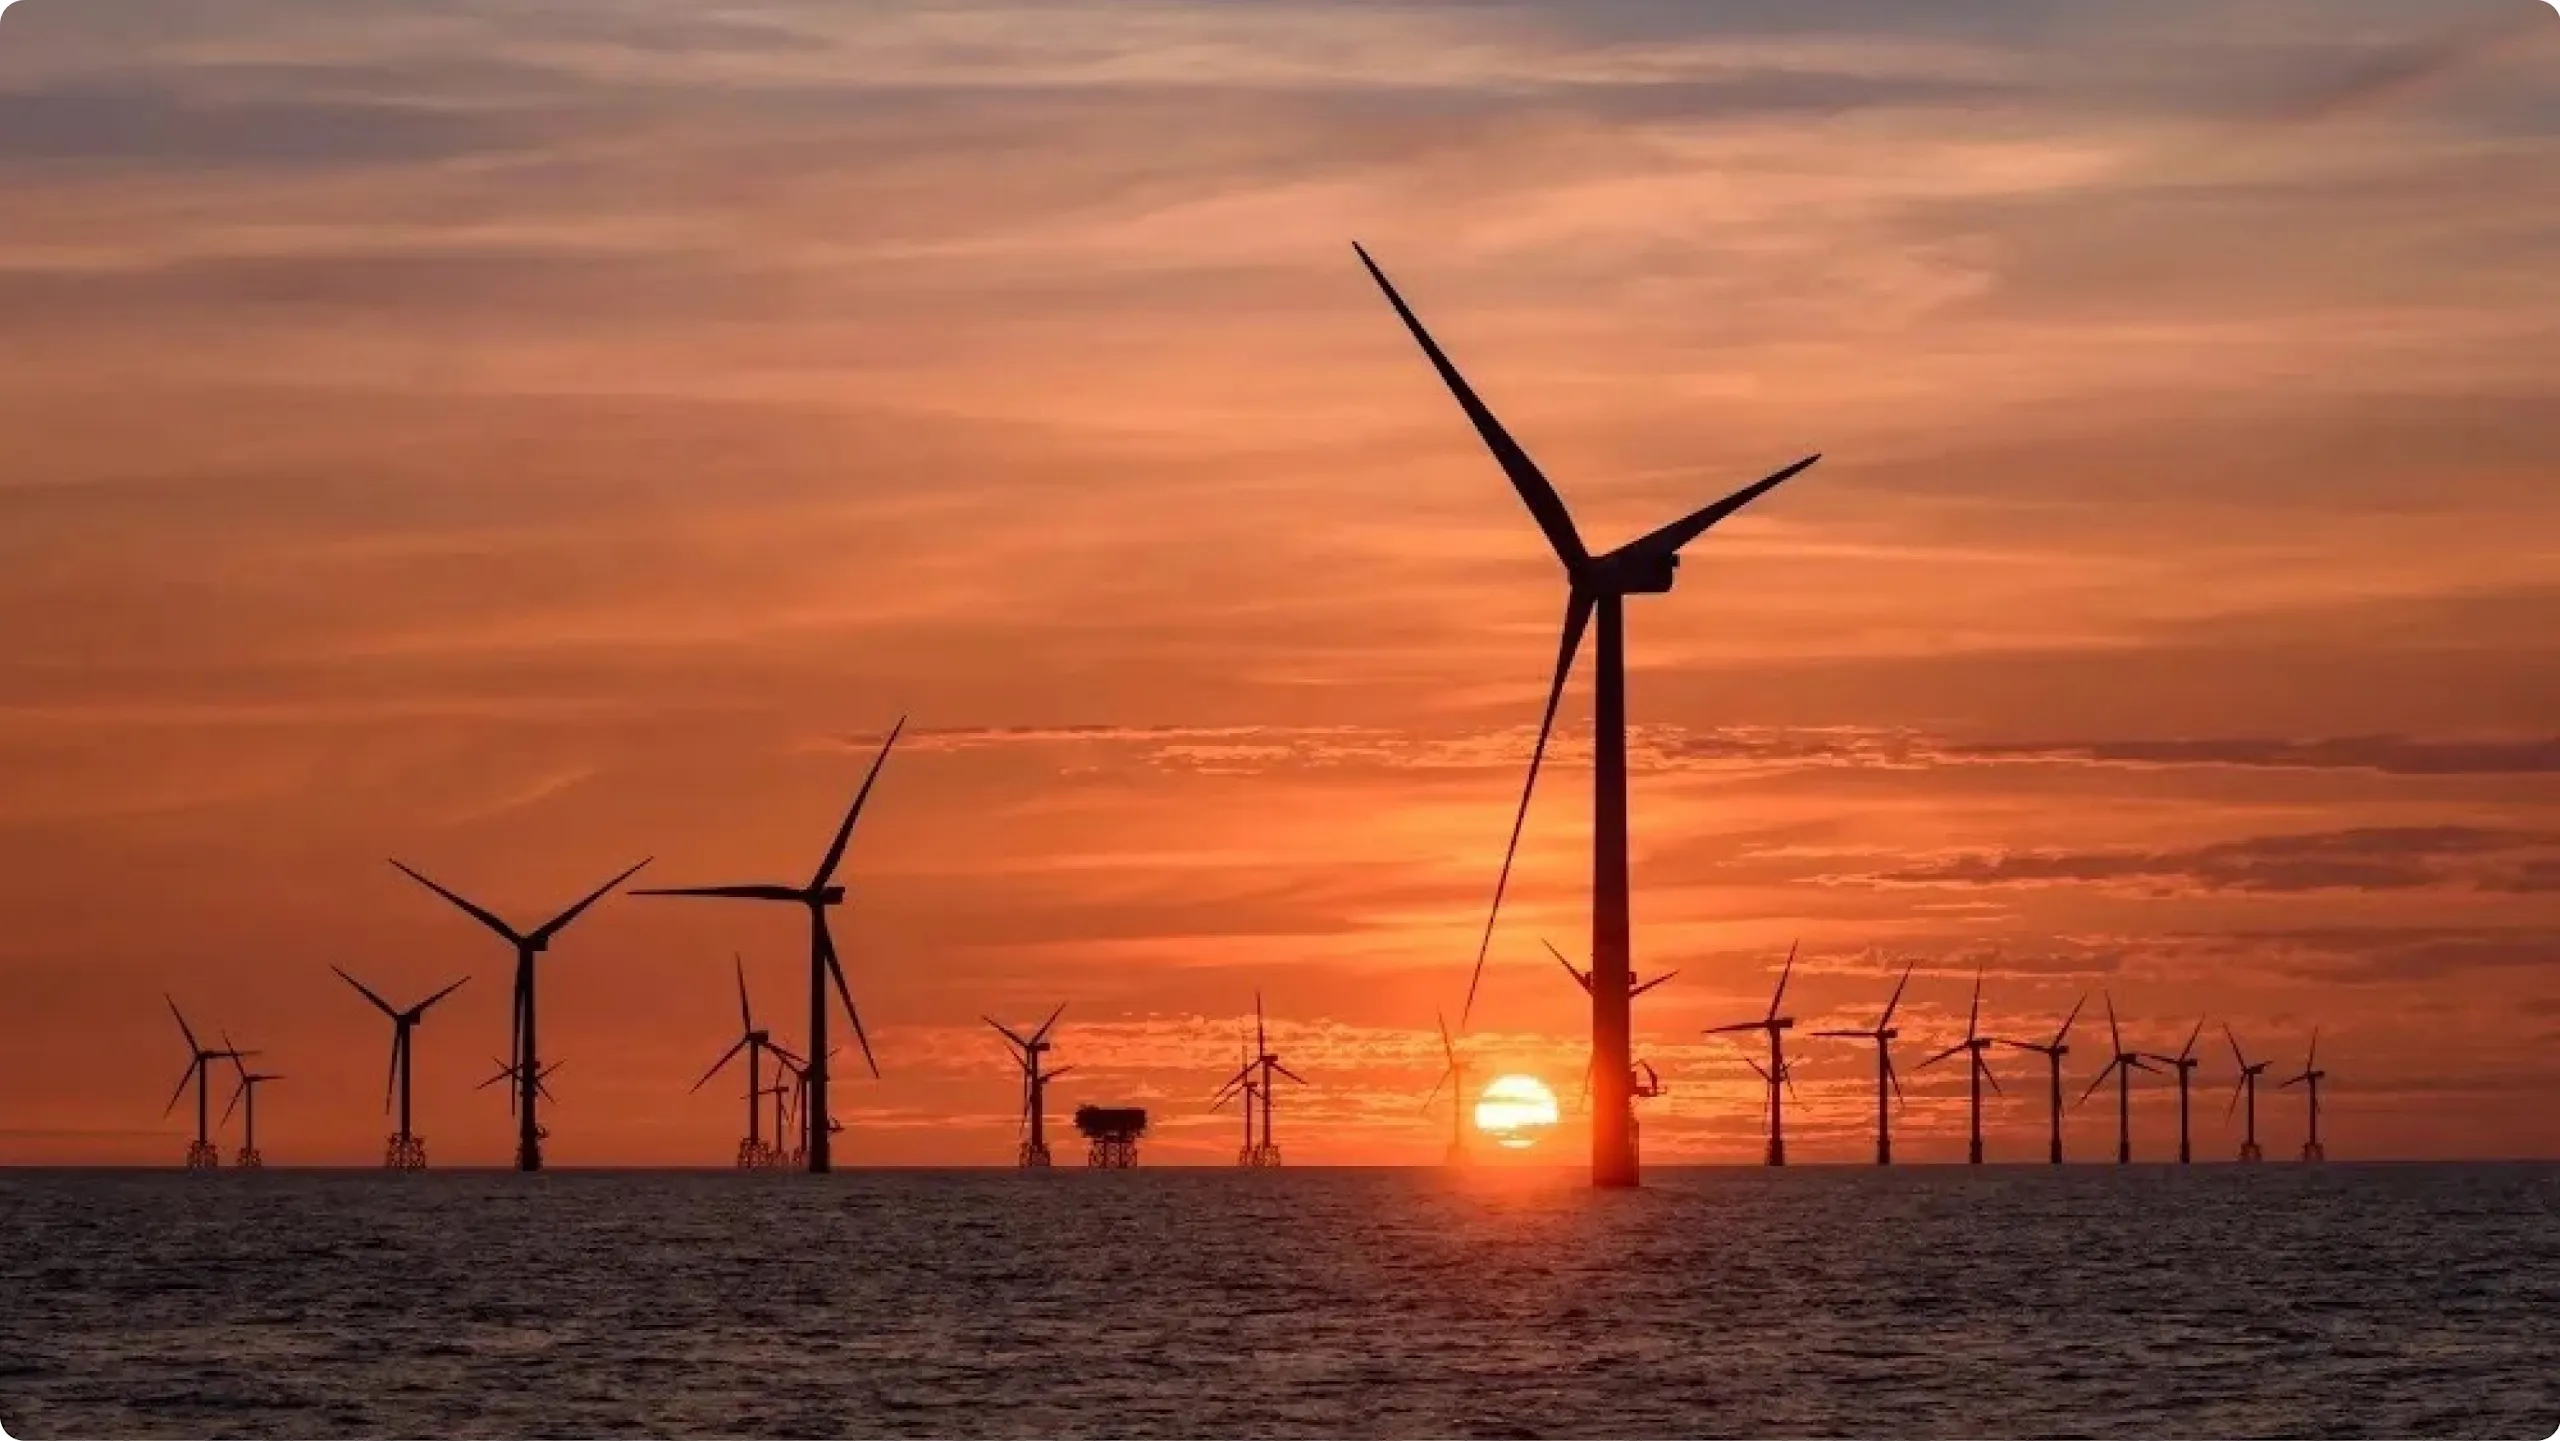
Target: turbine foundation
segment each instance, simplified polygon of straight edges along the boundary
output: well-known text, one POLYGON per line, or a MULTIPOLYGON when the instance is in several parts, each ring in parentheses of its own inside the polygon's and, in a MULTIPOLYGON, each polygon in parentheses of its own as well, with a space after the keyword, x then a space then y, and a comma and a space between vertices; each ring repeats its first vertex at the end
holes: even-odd
POLYGON ((2304 1162, 2320 1162, 2325 1160, 2325 1149, 2319 1141, 2309 1141, 2303 1146, 2300 1159, 2304 1162))
POLYGON ((245 1145, 239 1149, 234 1163, 236 1167, 244 1169, 262 1169, 262 1154, 256 1149, 245 1145))
POLYGON ((427 1169, 427 1151, 423 1137, 402 1133, 396 1133, 387 1138, 383 1165, 387 1170, 410 1171, 427 1169))
POLYGON ((218 1147, 206 1141, 199 1140, 191 1143, 187 1151, 185 1165, 188 1170, 203 1170, 218 1169, 222 1163, 218 1147))
POLYGON ((2242 1144, 2238 1159, 2242 1162, 2257 1162, 2263 1159, 2262 1148, 2253 1141, 2247 1141, 2242 1144))
POLYGON ((1045 1141, 1024 1141, 1018 1149, 1018 1168, 1029 1169, 1046 1169, 1052 1167, 1052 1155, 1045 1141))

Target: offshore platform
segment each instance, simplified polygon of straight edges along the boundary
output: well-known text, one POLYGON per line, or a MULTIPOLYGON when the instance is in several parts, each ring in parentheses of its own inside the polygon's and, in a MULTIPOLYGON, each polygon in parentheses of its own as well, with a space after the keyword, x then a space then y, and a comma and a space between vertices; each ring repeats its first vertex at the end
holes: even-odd
POLYGON ((1092 1168, 1115 1169, 1135 1168, 1138 1163, 1138 1142, 1148 1128, 1148 1114, 1143 1108, 1117 1108, 1085 1104, 1078 1107, 1074 1115, 1075 1128, 1089 1140, 1087 1165, 1092 1168))

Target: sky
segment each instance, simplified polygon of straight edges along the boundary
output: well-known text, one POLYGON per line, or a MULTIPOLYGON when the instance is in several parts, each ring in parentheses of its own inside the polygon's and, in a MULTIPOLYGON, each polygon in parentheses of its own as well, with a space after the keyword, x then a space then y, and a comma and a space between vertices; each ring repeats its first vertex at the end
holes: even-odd
MULTIPOLYGON (((1815 450, 1823 463, 1692 546, 1675 592, 1629 602, 1635 967, 1680 974, 1637 1006, 1638 1049, 1669 1086, 1642 1114, 1654 1163, 1754 1161, 1764 1108, 1743 1049, 1701 1029, 1759 1015, 1790 944, 1800 1029, 1869 1025, 1904 967, 1902 1157, 1962 1157, 1964 1075, 1916 1063, 1958 1037, 1977 975, 1986 1031, 2040 1039, 2084 996, 2068 1089, 2096 1074, 2109 1002, 2131 1047, 2175 1052, 2199 1020, 2198 1154, 2235 1149, 2225 1035, 2289 1075, 2317 1026, 2333 1158, 2560 1156, 2560 404, 2560 16, 2538 0, 1896 3, 671 4, 671 0, 23 0, 0 30, 0 993, 0 1163, 174 1164, 188 1116, 161 1112, 187 1056, 161 997, 262 1055, 261 1144, 271 1165, 374 1163, 389 1026, 328 972, 337 963, 401 1004, 469 974, 417 1035, 418 1125, 440 1165, 504 1163, 507 948, 386 864, 396 857, 527 926, 645 855, 656 884, 804 879, 889 726, 907 722, 848 854, 837 930, 884 1077, 838 1083, 846 1164, 1007 1163, 1016 1080, 995 1033, 1064 1005, 1052 1102, 1148 1106, 1148 1164, 1230 1161, 1237 1122, 1206 1108, 1259 998, 1291 1069, 1279 1136, 1293 1163, 1430 1163, 1445 1140, 1434 1011, 1456 1020, 1551 662, 1563 587, 1536 529, 1351 254, 1362 240, 1560 489, 1594 546, 1618 543, 1815 450)), ((780 1036, 805 1033, 805 937, 789 909, 611 897, 540 962, 555 1165, 726 1165, 741 1125, 730 1081, 686 1089, 734 1037, 733 954, 780 1036)), ((1588 659, 1567 701, 1465 1042, 1475 1075, 1539 1074, 1574 1108, 1588 1009, 1539 943, 1588 950, 1588 659)), ((1791 1155, 1854 1162, 1872 1146, 1872 1052, 1802 1040, 1791 1155)), ((2042 1155, 2040 1075, 2002 1052, 1986 1120, 1994 1159, 2042 1155)), ((2176 1100, 2148 1076, 2133 1097, 2138 1151, 2174 1145, 2176 1100)), ((2261 1097, 2269 1154, 2300 1144, 2300 1089, 2261 1097)), ((2068 1117, 2075 1153, 2110 1149, 2103 1098, 2068 1117)), ((1583 1155, 1572 1114, 1538 1157, 1583 1155)))

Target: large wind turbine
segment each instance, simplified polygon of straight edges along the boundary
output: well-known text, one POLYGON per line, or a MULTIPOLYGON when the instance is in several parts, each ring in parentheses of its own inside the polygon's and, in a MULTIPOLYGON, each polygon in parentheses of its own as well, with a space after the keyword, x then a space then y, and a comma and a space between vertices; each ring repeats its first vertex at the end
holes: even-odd
POLYGON ((811 936, 809 1058, 803 1080, 811 1101, 802 1108, 807 1168, 812 1173, 831 1172, 831 1136, 836 1129, 830 1107, 830 1065, 828 987, 830 977, 858 1040, 865 1060, 875 1079, 880 1075, 829 929, 827 910, 843 903, 846 888, 832 881, 871 789, 903 726, 902 717, 884 742, 813 877, 806 885, 746 884, 637 890, 637 895, 726 898, 796 904, 807 910, 811 936))
POLYGON ((1982 976, 1978 971, 1964 1039, 1927 1059, 1918 1069, 1924 1069, 1960 1052, 1969 1053, 1969 1164, 1981 1165, 1984 1155, 1982 1120, 1982 1083, 1988 1079, 1996 1092, 2001 1088, 1987 1065, 1985 1053, 1994 1040, 1980 1034, 1978 1028, 1982 982, 1982 976))
POLYGON ((1899 1083, 1890 1056, 1890 1044, 1899 1035, 1892 1025, 1892 1019, 1916 962, 1911 962, 1898 982, 1876 1027, 1870 1030, 1829 1030, 1812 1033, 1816 1038, 1841 1038, 1869 1040, 1877 1044, 1877 1132, 1876 1165, 1891 1165, 1890 1102, 1900 1099, 1899 1083))
POLYGON ((1791 1072, 1783 1053, 1783 1033, 1793 1027, 1795 1018, 1779 1015, 1797 947, 1792 944, 1767 1015, 1761 1019, 1707 1029, 1706 1034, 1726 1034, 1765 1030, 1770 1045, 1770 1060, 1766 1069, 1753 1062, 1753 1070, 1765 1080, 1769 1096, 1769 1128, 1765 1159, 1767 1165, 1775 1167, 1786 1165, 1780 1088, 1783 1082, 1791 1092, 1791 1072))
POLYGON ((385 1168, 401 1170, 423 1169, 427 1163, 425 1142, 412 1131, 411 1090, 411 1036, 428 1009, 467 982, 467 975, 406 1010, 397 1009, 357 979, 334 964, 330 968, 388 1018, 395 1025, 386 1086, 385 1110, 391 1111, 395 1092, 397 1100, 397 1130, 386 1142, 385 1168))
POLYGON ((2112 1053, 2107 1066, 2101 1070, 2075 1105, 2083 1104, 2112 1074, 2117 1078, 2119 1089, 2119 1125, 2118 1164, 2129 1164, 2131 1160, 2129 1095, 2130 1075, 2137 1070, 2148 1072, 2155 1070, 2139 1053, 2125 1050, 2110 994, 2105 997, 2110 1030, 2112 1053))
POLYGON ((1065 1008, 1063 1002, 1026 1038, 991 1017, 982 1017, 1003 1036, 1021 1068, 1023 1081, 1023 1138, 1018 1147, 1018 1166, 1024 1168, 1048 1168, 1051 1164, 1051 1154, 1045 1138, 1045 1098, 1048 1082, 1074 1068, 1045 1069, 1042 1057, 1053 1048, 1047 1037, 1065 1008))
POLYGON ((1277 1144, 1273 1118, 1274 1074, 1284 1076, 1303 1087, 1309 1083, 1282 1064, 1280 1056, 1269 1049, 1264 1025, 1262 999, 1257 989, 1256 996, 1254 1058, 1228 1081, 1215 1099, 1220 1105, 1229 1093, 1241 1087, 1245 1092, 1248 1111, 1257 1095, 1261 1106, 1261 1139, 1258 1145, 1249 1144, 1240 1164, 1256 1167, 1275 1167, 1282 1164, 1282 1153, 1277 1144))
POLYGON ((2245 1093, 2247 1108, 2244 1137, 2238 1160, 2253 1163, 2262 1159, 2262 1150, 2256 1138, 2255 1117, 2255 1096, 2259 1077, 2273 1063, 2264 1061, 2252 1063, 2247 1060, 2226 1022, 2224 1027, 2238 1070, 2238 1077, 2230 1103, 2226 1108, 2226 1124, 2232 1111, 2240 1106, 2245 1093))
POLYGON ((2149 1053, 2148 1058, 2172 1067, 2177 1077, 2179 1112, 2179 1141, 2178 1160, 2181 1165, 2191 1163, 2189 1098, 2191 1075, 2201 1061, 2192 1053, 2204 1022, 2201 1017, 2181 1051, 2175 1056, 2149 1053))
POLYGON ((2044 1055, 2049 1063, 2050 1113, 2049 1162, 2054 1165, 2064 1164, 2062 1122, 2063 1106, 2062 1067, 2064 1057, 2069 1053, 2067 1037, 2086 1001, 2083 993, 2049 1043, 2040 1043, 2003 1039, 1998 1043, 2044 1055))
POLYGON ((1592 1131, 1594 1185, 1633 1186, 1640 1179, 1632 1112, 1633 1078, 1628 997, 1632 969, 1628 877, 1623 599, 1629 595, 1666 593, 1672 588, 1681 549, 1714 525, 1819 459, 1814 455, 1613 551, 1595 557, 1587 551, 1556 489, 1483 403, 1368 254, 1355 244, 1356 252, 1513 485, 1565 568, 1568 594, 1556 669, 1461 1021, 1464 1029, 1560 695, 1585 629, 1597 618, 1595 703, 1592 1032, 1598 1095, 1592 1131))
POLYGON ((540 1078, 546 1073, 539 1060, 535 959, 564 928, 602 897, 650 863, 645 858, 531 932, 519 932, 497 916, 395 859, 390 863, 509 942, 515 949, 509 1071, 518 1080, 513 1102, 519 1123, 516 1169, 526 1172, 539 1171, 543 1164, 541 1143, 545 1133, 537 1118, 537 1099, 541 1095, 540 1078))

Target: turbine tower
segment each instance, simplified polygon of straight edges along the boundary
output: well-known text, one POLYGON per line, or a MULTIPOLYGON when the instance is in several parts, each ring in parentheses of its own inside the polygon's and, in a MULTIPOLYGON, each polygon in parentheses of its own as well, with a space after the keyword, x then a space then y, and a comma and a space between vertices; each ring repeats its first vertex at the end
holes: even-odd
POLYGON ((2317 1162, 2326 1159, 2319 1132, 2320 1098, 2319 1087, 2326 1074, 2316 1066, 2318 1030, 2315 1026, 2303 1072, 2283 1082, 2281 1088, 2289 1088, 2297 1084, 2306 1084, 2308 1100, 2308 1135, 2300 1156, 2304 1162, 2317 1162))
POLYGON ((2063 1110, 2062 1063, 2069 1050, 2066 1039, 2086 1001, 2084 992, 2050 1042, 2042 1044, 2004 1039, 1998 1043, 2045 1056, 2049 1061, 2050 1109, 2049 1164, 2063 1165, 2063 1110))
POLYGON ((832 1171, 832 1134, 837 1130, 830 1107, 831 1048, 828 1043, 828 983, 831 978, 874 1079, 880 1076, 830 932, 827 911, 843 903, 846 889, 833 880, 870 791, 904 724, 902 717, 884 742, 812 879, 804 885, 748 884, 638 890, 637 895, 723 898, 793 904, 806 908, 810 929, 810 1021, 808 1039, 812 1057, 802 1078, 814 1101, 803 1109, 804 1146, 810 1173, 832 1171))
POLYGON ((1667 593, 1672 588, 1681 549, 1707 530, 1820 458, 1812 456, 1602 556, 1589 554, 1554 486, 1485 406, 1363 247, 1356 253, 1517 491, 1565 569, 1568 591, 1556 669, 1460 1023, 1466 1024, 1562 688, 1586 627, 1597 617, 1595 707, 1592 1030, 1595 1072, 1602 1087, 1592 1129, 1594 1185, 1616 1187, 1638 1184, 1639 1164, 1632 1123, 1632 1037, 1627 1000, 1632 969, 1629 903, 1623 600, 1630 595, 1667 593))
POLYGON ((220 1163, 219 1148, 211 1141, 207 1081, 207 1069, 212 1060, 231 1059, 237 1064, 246 1053, 229 1048, 227 1040, 224 1049, 208 1049, 201 1046, 171 998, 164 995, 188 1045, 191 1059, 164 1111, 164 1118, 173 1112, 191 1081, 195 1087, 197 1119, 196 1135, 187 1152, 186 1167, 191 1170, 219 1168, 220 1163))
POLYGON ((425 1141, 412 1131, 411 1088, 411 1036, 428 1009, 467 982, 467 975, 407 1010, 396 1009, 357 979, 333 964, 330 969, 392 1021, 394 1028, 386 1086, 385 1113, 391 1112, 395 1093, 397 1101, 397 1130, 387 1139, 384 1164, 388 1170, 424 1170, 427 1160, 425 1141))
POLYGON ((1446 1063, 1424 1103, 1426 1114, 1443 1086, 1450 1086, 1452 1096, 1452 1130, 1444 1164, 1452 1166, 1466 1166, 1471 1159, 1465 1138, 1464 1122, 1467 1105, 1465 1082, 1466 1067, 1455 1048, 1443 1014, 1435 1012, 1446 1063))
POLYGON ((543 1168, 541 1143, 547 1133, 538 1120, 539 1081, 548 1071, 540 1064, 537 1025, 536 957, 546 951, 551 941, 589 907, 649 863, 647 858, 613 878, 549 921, 529 932, 519 932, 499 917, 395 859, 393 865, 509 942, 516 951, 508 1073, 516 1077, 519 1086, 510 1101, 519 1121, 516 1168, 527 1173, 543 1168))
MULTIPOLYGON (((1792 1089, 1789 1071, 1783 1052, 1782 1033, 1794 1026, 1794 1018, 1779 1015, 1797 949, 1792 943, 1767 1015, 1761 1019, 1707 1029, 1708 1035, 1766 1031, 1770 1047, 1770 1061, 1765 1068, 1753 1062, 1753 1070, 1765 1080, 1769 1097, 1769 1129, 1765 1164, 1774 1167, 1786 1165, 1780 1086, 1783 1081, 1792 1089)), ((1598 984, 1598 969, 1595 964, 1595 989, 1598 984)))
MULTIPOLYGON (((754 1024, 743 968, 742 956, 733 954, 740 1012, 741 1034, 690 1089, 689 1094, 696 1093, 744 1050, 747 1058, 747 1087, 745 1095, 747 1129, 736 1154, 736 1167, 743 1169, 763 1168, 773 1164, 773 1151, 765 1145, 761 1134, 762 1056, 774 1048, 768 1032, 754 1024)), ((778 1148, 782 1137, 778 1129, 774 1140, 778 1148)))
MULTIPOLYGON (((256 1088, 263 1083, 284 1079, 280 1074, 250 1072, 238 1058, 242 1053, 235 1051, 231 1052, 240 1078, 222 1119, 227 1124, 233 1109, 242 1107, 245 1100, 243 1139, 235 1164, 244 1169, 261 1169, 263 1161, 255 1140, 255 1102, 256 1088)), ((227 1033, 224 1038, 226 1047, 230 1045, 227 1033)))
POLYGON ((2112 1052, 2109 1061, 2074 1105, 2084 1104, 2111 1075, 2117 1077, 2119 1093, 2119 1139, 2117 1159, 2119 1164, 2129 1164, 2131 1160, 2129 1095, 2130 1075, 2137 1070, 2151 1073, 2155 1069, 2137 1053, 2124 1049, 2116 1016, 2112 1008, 2111 994, 2105 994, 2105 1001, 2109 1022, 2112 1052))
POLYGON ((1982 975, 1978 969, 1965 1038, 1924 1061, 1918 1069, 1925 1069, 1960 1052, 1969 1053, 1969 1133, 1968 1164, 1983 1164, 1984 1152, 1982 1121, 1982 1083, 1988 1079, 1996 1092, 2001 1090, 1985 1059, 1985 1053, 1993 1043, 1993 1038, 1980 1035, 1978 1029, 1982 982, 1982 975))
POLYGON ((2204 1022, 2201 1017, 2182 1049, 2175 1057, 2151 1052, 2148 1058, 2173 1067, 2177 1078, 2179 1109, 2179 1143, 2178 1162, 2183 1165, 2191 1162, 2189 1111, 2190 1078, 2200 1061, 2192 1053, 2204 1022))
POLYGON ((1041 1057, 1053 1048, 1047 1037, 1065 1008, 1062 1002, 1027 1039, 990 1017, 982 1017, 1003 1036, 1021 1068, 1023 1080, 1023 1140, 1019 1143, 1017 1159, 1019 1168, 1049 1168, 1052 1158, 1045 1134, 1045 1094, 1047 1083, 1074 1067, 1044 1070, 1041 1057))
POLYGON ((1892 1160, 1890 1114, 1889 1102, 1898 1103, 1901 1097, 1898 1079, 1890 1058, 1890 1043, 1899 1036, 1892 1024, 1892 1018, 1916 963, 1909 963, 1891 995, 1877 1026, 1870 1030, 1831 1030, 1812 1033, 1815 1037, 1869 1040, 1877 1044, 1877 1126, 1876 1165, 1889 1166, 1892 1160))
POLYGON ((2245 1097, 2247 1105, 2244 1138, 2239 1156, 2241 1162, 2255 1162, 2262 1159, 2262 1151, 2256 1137, 2255 1118, 2255 1098, 2259 1076, 2270 1066, 2270 1062, 2248 1062, 2227 1022, 2224 1029, 2238 1069, 2238 1076, 2231 1102, 2226 1108, 2226 1122, 2245 1097))

